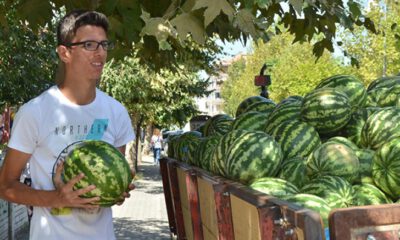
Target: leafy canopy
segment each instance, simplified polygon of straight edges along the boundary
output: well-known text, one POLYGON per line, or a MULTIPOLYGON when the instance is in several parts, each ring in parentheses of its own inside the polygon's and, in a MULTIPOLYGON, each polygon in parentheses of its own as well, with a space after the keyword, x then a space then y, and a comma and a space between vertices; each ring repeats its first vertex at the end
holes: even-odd
MULTIPOLYGON (((53 81, 57 62, 57 56, 55 50, 55 40, 53 32, 49 28, 45 29, 41 28, 36 32, 23 23, 15 21, 15 8, 11 7, 8 11, 6 15, 0 14, 0 22, 5 21, 9 24, 6 32, 4 28, 0 28, 0 113, 4 105, 18 105, 25 102, 39 94, 51 85, 53 81)), ((0 9, 4 9, 4 2, 0 2, 0 9)))
POLYGON ((105 67, 100 87, 106 92, 125 105, 130 113, 133 120, 136 124, 154 124, 161 127, 168 127, 172 125, 182 126, 193 116, 198 114, 197 108, 193 97, 200 97, 209 93, 206 90, 208 83, 207 81, 201 81, 196 73, 182 67, 177 72, 172 72, 164 69, 158 73, 140 64, 138 58, 127 57, 122 61, 110 61, 105 67))
MULTIPOLYGON (((313 42, 313 52, 316 57, 321 57, 324 50, 333 51, 334 39, 338 23, 346 29, 352 30, 355 25, 362 26, 370 30, 375 31, 374 25, 370 19, 363 16, 361 12, 361 6, 357 1, 327 0, 177 0, 166 0, 162 1, 154 0, 84 0, 80 1, 60 0, 47 1, 39 0, 19 0, 17 19, 29 21, 31 27, 36 28, 52 21, 54 11, 64 6, 67 12, 77 8, 98 10, 106 14, 110 20, 112 28, 112 37, 118 44, 118 50, 114 51, 114 56, 121 57, 132 52, 132 46, 139 51, 138 55, 141 63, 147 63, 151 68, 159 69, 166 67, 180 67, 176 59, 197 58, 189 53, 193 52, 192 43, 202 46, 207 43, 207 39, 217 37, 224 41, 255 39, 269 40, 270 33, 266 30, 275 23, 284 24, 294 36, 294 42, 303 41, 311 41, 316 35, 321 36, 317 41, 313 42)), ((6 29, 11 25, 2 16, 5 10, 0 9, 0 25, 6 29)), ((202 54, 207 54, 207 48, 197 48, 202 54)), ((15 1, 9 0, 3 0, 7 7, 15 1)), ((195 61, 198 65, 202 61, 195 61)), ((275 29, 278 34, 279 29, 275 29)))
POLYGON ((385 5, 381 5, 381 1, 375 0, 370 3, 369 9, 366 15, 372 19, 376 23, 378 34, 372 34, 363 27, 356 27, 352 32, 348 31, 344 31, 340 37, 343 39, 342 44, 342 48, 345 54, 356 57, 359 61, 359 67, 358 72, 367 83, 369 83, 375 79, 384 76, 399 75, 400 63, 400 28, 398 25, 400 22, 399 10, 400 12, 400 5, 399 1, 386 1, 385 5))

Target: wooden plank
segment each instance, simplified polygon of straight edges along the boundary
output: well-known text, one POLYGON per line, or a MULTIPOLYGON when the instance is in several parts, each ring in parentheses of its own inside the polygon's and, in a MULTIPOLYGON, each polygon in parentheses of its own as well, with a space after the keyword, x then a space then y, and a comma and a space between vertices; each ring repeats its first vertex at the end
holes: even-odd
POLYGON ((190 218, 185 218, 186 234, 188 239, 201 240, 203 239, 203 235, 202 224, 199 201, 198 192, 198 188, 196 172, 192 166, 178 161, 177 165, 177 169, 180 187, 182 191, 181 192, 182 208, 187 208, 190 214, 190 218))
POLYGON ((202 240, 203 238, 202 222, 200 210, 198 191, 198 187, 196 174, 194 170, 190 170, 186 172, 187 174, 186 181, 187 187, 187 191, 189 202, 191 217, 193 228, 193 236, 195 240, 202 240))
POLYGON ((188 192, 188 187, 186 182, 187 172, 179 166, 179 163, 177 163, 176 168, 178 179, 179 191, 181 202, 182 209, 183 213, 184 226, 187 239, 192 240, 194 239, 193 230, 193 225, 191 216, 189 199, 188 192))
POLYGON ((234 238, 230 198, 227 186, 224 182, 226 179, 214 175, 202 169, 195 168, 199 185, 199 191, 201 210, 201 214, 203 222, 203 226, 205 225, 221 240, 233 240, 234 238))
MULTIPOLYGON (((227 181, 232 200, 232 196, 239 198, 254 207, 257 211, 259 216, 258 223, 261 239, 301 239, 320 240, 325 238, 322 226, 322 221, 318 213, 310 210, 299 207, 299 206, 254 190, 237 182, 227 181)), ((235 221, 235 217, 232 212, 233 221, 235 221)), ((234 229, 236 226, 234 223, 234 229)))
MULTIPOLYGON (((217 239, 218 233, 217 217, 216 210, 216 206, 214 196, 214 192, 211 184, 203 179, 197 176, 198 189, 200 209, 200 215, 201 215, 204 237, 212 235, 213 239, 217 239)), ((205 238, 208 239, 210 238, 205 238)))
POLYGON ((221 240, 231 240, 235 239, 234 234, 232 216, 232 210, 230 200, 230 196, 228 191, 226 185, 217 184, 219 185, 214 185, 214 196, 216 208, 218 226, 219 238, 221 240))
POLYGON ((250 239, 255 240, 261 240, 261 234, 259 226, 259 220, 257 208, 253 205, 246 201, 240 198, 235 195, 230 196, 231 201, 232 215, 234 234, 235 240, 246 240, 250 239))
POLYGON ((330 237, 333 240, 351 239, 352 240, 365 239, 369 236, 375 239, 386 240, 399 240, 400 220, 400 204, 384 204, 382 205, 355 207, 334 210, 329 217, 330 237))
POLYGON ((168 167, 167 164, 169 160, 167 158, 164 158, 160 159, 160 170, 162 179, 163 189, 165 200, 168 219, 170 232, 176 235, 177 233, 176 228, 176 224, 174 214, 174 210, 173 203, 169 181, 168 167))
POLYGON ((174 160, 170 160, 167 164, 169 176, 169 182, 171 189, 171 193, 173 201, 175 222, 176 224, 176 230, 178 239, 186 239, 186 236, 184 224, 183 214, 180 196, 179 191, 178 177, 177 176, 176 161, 174 160))

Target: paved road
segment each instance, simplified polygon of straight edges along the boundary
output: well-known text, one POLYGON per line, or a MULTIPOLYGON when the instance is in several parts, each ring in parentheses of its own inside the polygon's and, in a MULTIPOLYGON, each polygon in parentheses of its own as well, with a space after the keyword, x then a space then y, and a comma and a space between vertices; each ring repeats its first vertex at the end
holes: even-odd
POLYGON ((123 240, 133 239, 138 240, 147 239, 157 240, 170 239, 168 220, 163 191, 161 177, 159 171, 159 167, 152 164, 152 156, 144 156, 142 163, 139 167, 138 173, 141 177, 139 180, 135 181, 136 189, 131 192, 131 196, 122 206, 113 206, 114 224, 117 240, 123 240))

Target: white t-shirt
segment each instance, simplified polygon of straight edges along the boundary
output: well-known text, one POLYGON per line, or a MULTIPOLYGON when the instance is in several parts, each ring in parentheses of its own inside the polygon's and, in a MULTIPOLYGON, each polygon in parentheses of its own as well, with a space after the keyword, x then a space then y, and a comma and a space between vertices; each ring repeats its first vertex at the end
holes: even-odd
POLYGON ((162 142, 163 140, 161 135, 159 136, 153 135, 151 138, 151 142, 154 148, 157 148, 161 149, 162 147, 162 142))
MULTIPOLYGON (((53 166, 58 156, 63 149, 74 142, 86 139, 103 140, 117 147, 124 145, 135 138, 129 115, 123 105, 96 88, 96 99, 88 105, 77 105, 68 100, 56 86, 54 86, 22 106, 16 115, 13 126, 9 147, 32 155, 30 159, 30 169, 33 189, 54 190, 52 179, 53 166)), ((41 207, 34 207, 30 230, 30 240, 38 240, 71 239, 75 240, 92 239, 115 239, 111 208, 101 208, 97 213, 89 213, 81 209, 66 209, 57 212, 53 209, 41 207)))

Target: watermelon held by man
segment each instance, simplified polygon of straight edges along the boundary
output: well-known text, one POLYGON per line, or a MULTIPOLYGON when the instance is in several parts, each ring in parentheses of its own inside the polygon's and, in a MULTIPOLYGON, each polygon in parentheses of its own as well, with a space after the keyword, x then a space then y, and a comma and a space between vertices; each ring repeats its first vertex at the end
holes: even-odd
POLYGON ((64 162, 64 171, 62 175, 64 183, 69 181, 80 173, 82 173, 86 176, 73 186, 75 190, 87 187, 91 185, 96 185, 95 189, 82 195, 83 198, 100 197, 98 204, 102 207, 109 207, 122 200, 122 196, 124 192, 128 191, 128 187, 132 180, 132 174, 128 163, 123 154, 116 148, 107 142, 95 140, 86 140, 75 143, 65 157, 64 162))

